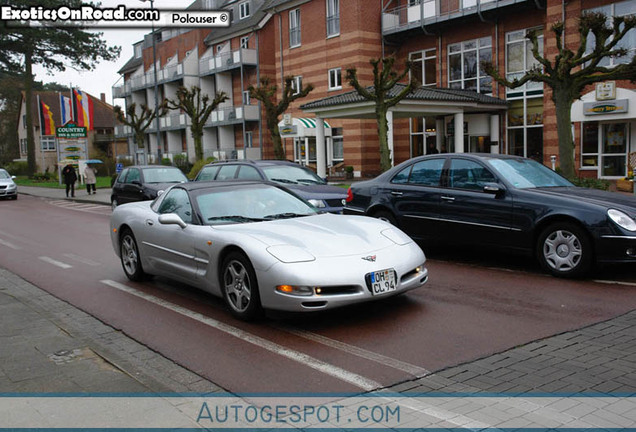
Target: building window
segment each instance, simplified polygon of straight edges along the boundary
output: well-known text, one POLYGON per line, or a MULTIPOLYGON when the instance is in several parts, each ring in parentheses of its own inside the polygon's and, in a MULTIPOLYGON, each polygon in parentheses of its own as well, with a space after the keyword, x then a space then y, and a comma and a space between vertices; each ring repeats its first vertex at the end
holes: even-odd
POLYGON ((598 170, 599 177, 624 177, 627 172, 627 153, 629 146, 629 127, 628 123, 621 122, 603 123, 593 121, 582 123, 581 144, 581 168, 598 170))
POLYGON ((412 62, 411 76, 416 78, 420 82, 422 86, 436 86, 437 82, 436 55, 436 48, 408 54, 411 62, 412 62))
POLYGON ((342 68, 334 68, 336 69, 331 69, 328 71, 329 85, 329 90, 337 90, 342 88, 341 69, 342 68))
POLYGON ((341 162, 344 160, 343 141, 343 128, 332 128, 332 162, 341 162))
POLYGON ((217 54, 221 52, 224 47, 224 44, 219 44, 218 46, 217 44, 216 50, 217 54))
MULTIPOLYGON (((511 81, 521 78, 528 71, 539 64, 532 54, 532 42, 527 38, 528 30, 522 30, 513 32, 506 34, 506 78, 511 81)), ((507 89, 508 94, 526 90, 543 90, 543 83, 530 81, 515 90, 507 89)), ((543 56, 543 34, 538 34, 539 53, 543 56)))
POLYGON ((327 37, 331 37, 336 36, 340 34, 340 25, 339 4, 339 0, 327 0, 327 12, 326 17, 327 37))
POLYGON ((293 78, 291 82, 292 92, 293 95, 299 94, 302 90, 302 78, 301 76, 297 76, 293 78))
POLYGON ((245 140, 244 147, 249 148, 251 148, 253 144, 252 132, 250 131, 246 131, 245 134, 245 140))
POLYGON ((301 45, 301 30, 300 13, 300 9, 294 9, 289 12, 289 31, 290 47, 296 47, 301 45))
POLYGON ((20 153, 22 154, 26 154, 27 152, 27 139, 25 138, 21 139, 20 140, 20 153))
POLYGON ((532 158, 543 163, 543 97, 537 98, 525 98, 510 101, 509 109, 507 114, 508 150, 508 154, 532 158))
POLYGON ((244 19, 250 16, 250 7, 249 2, 244 2, 239 4, 239 19, 244 19))
POLYGON ((448 47, 449 87, 465 89, 487 94, 492 93, 492 79, 486 74, 480 64, 485 61, 492 62, 492 46, 491 37, 471 40, 449 45, 448 47))
POLYGON ((25 129, 27 129, 27 123, 26 114, 24 114, 22 118, 22 122, 24 130, 25 129))
POLYGON ((135 58, 141 58, 142 56, 142 44, 139 44, 134 46, 134 54, 135 58))
POLYGON ((55 141, 56 140, 55 136, 42 136, 40 137, 41 149, 43 151, 54 151, 56 150, 55 141))
POLYGON ((250 99, 250 92, 248 91, 243 91, 242 94, 242 101, 243 105, 250 105, 251 100, 250 99))
POLYGON ((240 40, 240 46, 241 48, 246 49, 248 48, 249 40, 249 36, 245 36, 247 37, 242 37, 240 40))
MULTIPOLYGON (((616 65, 629 63, 636 54, 636 28, 632 28, 621 40, 615 48, 623 48, 628 51, 627 55, 619 57, 605 57, 599 64, 599 66, 611 67, 616 65)), ((584 13, 591 12, 600 12, 607 16, 608 22, 611 28, 613 19, 615 17, 627 16, 636 14, 636 0, 630 0, 617 3, 610 4, 593 9, 585 10, 584 13)), ((592 52, 596 42, 594 35, 590 32, 587 40, 586 51, 588 53, 592 52)))

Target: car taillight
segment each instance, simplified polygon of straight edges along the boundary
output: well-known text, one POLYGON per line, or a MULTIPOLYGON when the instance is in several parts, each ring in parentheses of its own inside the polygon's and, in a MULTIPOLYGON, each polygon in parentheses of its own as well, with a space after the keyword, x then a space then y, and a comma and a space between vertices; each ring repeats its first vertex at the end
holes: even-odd
POLYGON ((350 202, 353 201, 353 193, 351 187, 349 187, 347 193, 346 202, 350 202))

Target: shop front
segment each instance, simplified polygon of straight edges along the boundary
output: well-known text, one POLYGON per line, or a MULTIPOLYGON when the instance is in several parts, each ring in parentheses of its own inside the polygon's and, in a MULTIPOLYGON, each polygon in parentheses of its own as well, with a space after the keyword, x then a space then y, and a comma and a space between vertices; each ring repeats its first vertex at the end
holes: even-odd
POLYGON ((634 155, 636 154, 636 91, 617 87, 613 82, 605 82, 598 85, 596 90, 586 94, 572 105, 572 121, 579 132, 574 135, 579 137, 578 146, 580 150, 580 170, 594 173, 597 178, 611 180, 620 179, 633 174, 634 155))

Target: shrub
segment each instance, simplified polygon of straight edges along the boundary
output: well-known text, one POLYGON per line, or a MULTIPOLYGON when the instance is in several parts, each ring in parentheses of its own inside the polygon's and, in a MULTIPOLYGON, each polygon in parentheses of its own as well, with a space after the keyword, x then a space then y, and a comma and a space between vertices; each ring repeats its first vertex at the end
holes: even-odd
POLYGON ((168 166, 172 166, 172 160, 171 162, 170 158, 162 158, 161 163, 161 165, 168 166))
POLYGON ((9 172, 9 174, 17 176, 24 176, 28 175, 28 163, 26 162, 12 162, 7 164, 3 167, 9 172))
POLYGON ((574 178, 569 180, 576 186, 604 190, 609 190, 610 184, 608 181, 595 178, 584 178, 578 177, 580 178, 574 178))

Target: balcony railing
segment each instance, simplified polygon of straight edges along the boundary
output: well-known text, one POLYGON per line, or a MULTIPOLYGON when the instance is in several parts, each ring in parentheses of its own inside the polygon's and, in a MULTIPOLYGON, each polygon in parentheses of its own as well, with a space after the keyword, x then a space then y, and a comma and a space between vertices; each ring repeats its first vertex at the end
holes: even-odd
POLYGON ((206 75, 246 65, 256 65, 258 61, 256 50, 252 49, 240 49, 235 51, 204 57, 199 60, 199 75, 206 75))
POLYGON ((120 85, 112 86, 112 90, 113 98, 124 98, 129 95, 130 95, 131 91, 131 87, 129 82, 121 84, 120 85))
POLYGON ((167 129, 179 129, 187 127, 187 116, 184 114, 172 114, 164 117, 160 117, 160 127, 162 130, 167 129))
POLYGON ((128 137, 132 135, 132 130, 130 126, 122 125, 116 125, 115 128, 114 134, 116 138, 124 137, 128 137))
POLYGON ((260 118, 259 110, 257 105, 242 105, 239 106, 224 108, 213 111, 205 124, 207 126, 217 126, 225 124, 233 124, 242 122, 243 120, 248 121, 258 121, 260 118))
POLYGON ((526 2, 528 0, 422 0, 421 3, 401 6, 396 8, 385 11, 382 15, 382 28, 383 34, 393 33, 433 23, 477 13, 482 10, 487 10, 518 3, 526 2))

